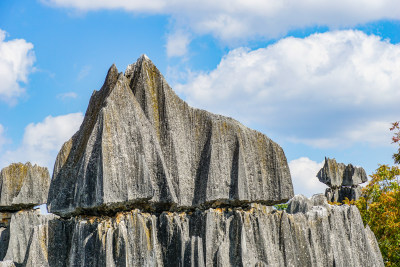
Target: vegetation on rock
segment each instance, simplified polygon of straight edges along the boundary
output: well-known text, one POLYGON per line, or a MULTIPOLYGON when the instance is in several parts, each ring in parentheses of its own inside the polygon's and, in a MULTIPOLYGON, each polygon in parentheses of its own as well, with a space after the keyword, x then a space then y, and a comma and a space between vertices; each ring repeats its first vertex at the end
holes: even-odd
MULTIPOLYGON (((371 175, 371 179, 367 185, 362 189, 362 197, 356 201, 345 200, 343 204, 353 204, 357 206, 360 211, 364 224, 368 224, 375 235, 378 241, 381 252, 386 266, 400 266, 400 168, 396 166, 380 165, 376 172, 371 175)), ((400 145, 400 134, 399 122, 395 122, 390 130, 395 132, 392 141, 400 145)), ((400 163, 400 146, 398 152, 393 155, 394 160, 396 165, 400 163)))
POLYGON ((274 208, 277 210, 282 210, 282 211, 287 209, 288 207, 288 203, 284 203, 282 204, 278 204, 274 205, 274 208))

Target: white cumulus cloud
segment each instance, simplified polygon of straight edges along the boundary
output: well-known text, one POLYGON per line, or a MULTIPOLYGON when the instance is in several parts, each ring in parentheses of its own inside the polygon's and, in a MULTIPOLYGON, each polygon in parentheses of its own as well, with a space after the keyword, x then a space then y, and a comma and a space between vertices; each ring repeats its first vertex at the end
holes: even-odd
POLYGON ((334 1, 328 0, 309 1, 287 0, 222 0, 218 1, 212 0, 196 0, 192 1, 180 0, 159 0, 151 1, 137 0, 133 1, 119 0, 42 0, 42 2, 58 7, 71 8, 81 11, 89 11, 103 9, 120 9, 139 14, 163 14, 171 16, 176 28, 188 28, 193 32, 199 34, 210 34, 224 41, 248 39, 259 37, 272 38, 281 36, 291 30, 317 25, 333 28, 351 26, 381 19, 400 19, 400 6, 397 0, 338 0, 334 1))
POLYGON ((244 48, 235 49, 226 55, 215 69, 209 72, 193 74, 187 83, 174 86, 177 91, 184 95, 191 105, 236 118, 248 125, 285 137, 290 141, 303 143, 318 147, 333 147, 353 144, 355 142, 363 142, 375 145, 381 142, 389 143, 388 126, 400 116, 400 111, 398 107, 400 76, 400 45, 394 45, 373 35, 368 35, 359 31, 347 30, 314 34, 303 39, 290 37, 283 39, 272 45, 252 51, 244 48))
POLYGON ((0 161, 0 163, 3 167, 13 162, 25 162, 29 161, 38 165, 47 167, 52 170, 56 156, 63 143, 70 139, 74 133, 78 130, 83 120, 83 113, 72 113, 70 114, 55 117, 51 116, 46 117, 42 122, 36 123, 31 123, 26 126, 22 143, 18 149, 11 151, 6 151, 0 161))
POLYGON ((11 104, 15 104, 18 97, 24 93, 23 83, 27 83, 29 74, 33 71, 33 65, 35 61, 35 56, 33 50, 33 44, 29 43, 22 39, 15 39, 6 41, 6 32, 0 29, 0 99, 11 104))
POLYGON ((289 162, 289 166, 292 178, 293 185, 295 194, 302 194, 308 197, 310 197, 315 194, 321 193, 325 193, 326 185, 320 182, 316 176, 318 172, 323 166, 324 162, 323 161, 319 163, 312 160, 306 157, 302 157, 297 159, 296 159, 289 162))

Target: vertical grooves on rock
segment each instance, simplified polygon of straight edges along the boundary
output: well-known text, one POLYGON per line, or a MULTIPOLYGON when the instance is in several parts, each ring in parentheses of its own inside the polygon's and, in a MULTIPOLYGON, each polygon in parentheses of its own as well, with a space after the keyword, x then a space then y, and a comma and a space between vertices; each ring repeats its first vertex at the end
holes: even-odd
POLYGON ((203 147, 202 151, 200 155, 200 160, 196 170, 196 174, 194 192, 194 196, 192 206, 196 206, 204 202, 207 195, 207 189, 209 174, 212 146, 211 148, 212 130, 212 126, 209 126, 206 135, 206 142, 203 147))
MULTIPOLYGON (((73 170, 73 166, 78 164, 84 154, 88 141, 98 118, 98 115, 102 108, 107 97, 110 93, 117 82, 118 76, 118 71, 115 65, 111 65, 104 83, 100 91, 92 93, 88 108, 86 112, 84 120, 78 132, 71 138, 72 142, 71 148, 65 145, 62 147, 71 151, 68 155, 63 166, 58 171, 57 175, 54 175, 50 186, 48 197, 48 205, 50 212, 59 208, 71 207, 72 205, 74 191, 70 190, 70 189, 75 187, 76 183, 76 173, 71 173, 73 170)), ((55 165, 58 166, 57 162, 62 159, 58 156, 55 165)))
POLYGON ((230 176, 231 176, 230 186, 229 195, 229 199, 234 200, 239 199, 239 187, 238 189, 239 181, 239 151, 240 147, 239 142, 236 138, 234 153, 233 151, 233 155, 231 167, 231 172, 230 176))

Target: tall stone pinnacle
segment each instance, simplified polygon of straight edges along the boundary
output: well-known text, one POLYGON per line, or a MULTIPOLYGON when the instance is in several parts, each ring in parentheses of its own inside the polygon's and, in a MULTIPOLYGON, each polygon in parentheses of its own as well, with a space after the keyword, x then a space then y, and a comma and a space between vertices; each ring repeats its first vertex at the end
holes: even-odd
POLYGON ((215 206, 226 204, 236 205, 253 202, 272 204, 286 201, 294 195, 287 161, 282 148, 263 134, 248 128, 233 119, 190 107, 174 93, 159 71, 147 56, 143 55, 123 73, 119 73, 114 64, 109 70, 103 86, 100 90, 93 93, 83 122, 78 132, 64 144, 56 160, 49 196, 48 205, 51 212, 64 216, 71 214, 78 214, 83 211, 93 213, 123 210, 133 207, 139 206, 152 210, 171 210, 215 206))

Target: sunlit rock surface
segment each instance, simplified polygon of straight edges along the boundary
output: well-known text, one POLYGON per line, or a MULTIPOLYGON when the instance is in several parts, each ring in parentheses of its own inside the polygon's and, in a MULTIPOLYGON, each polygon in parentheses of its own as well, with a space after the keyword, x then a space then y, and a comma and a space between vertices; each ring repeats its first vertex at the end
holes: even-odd
POLYGON ((76 134, 63 145, 57 157, 48 197, 48 205, 54 214, 42 215, 36 210, 24 210, 0 213, 0 266, 100 266, 172 266, 311 266, 348 267, 383 266, 383 260, 373 233, 363 225, 358 209, 353 206, 330 206, 324 195, 316 195, 309 199, 303 196, 293 196, 292 184, 286 159, 281 147, 259 132, 246 128, 235 120, 190 107, 175 95, 162 76, 147 57, 143 56, 134 64, 129 66, 124 74, 118 72, 115 66, 111 67, 101 90, 93 93, 84 121, 76 134), (287 211, 277 211, 272 204, 285 202, 290 199, 287 211))
MULTIPOLYGON (((17 214, 21 217, 11 223, 17 225, 10 235, 19 236, 9 246, 6 259, 12 258, 16 263, 28 266, 322 266, 363 266, 384 266, 376 240, 369 228, 364 228, 358 209, 353 206, 331 206, 319 197, 308 201, 322 205, 308 205, 307 211, 298 211, 292 214, 259 204, 252 204, 247 209, 235 208, 212 208, 190 212, 171 212, 153 213, 143 212, 137 209, 127 212, 121 212, 112 217, 76 216, 69 219, 51 218, 47 216, 39 219, 34 212, 17 214)), ((298 202, 307 201, 304 197, 298 197, 291 200, 292 205, 306 206, 298 202)))
POLYGON ((170 210, 175 211, 199 207, 205 208, 225 205, 240 206, 246 203, 256 202, 270 205, 287 201, 294 195, 287 161, 282 148, 263 134, 245 127, 234 119, 213 114, 203 110, 191 108, 174 93, 158 70, 146 56, 142 56, 135 64, 129 66, 125 74, 119 73, 114 65, 109 70, 104 84, 100 91, 95 91, 92 96, 83 122, 79 130, 62 148, 56 160, 48 201, 49 210, 64 217, 79 214, 109 214, 138 207, 156 211, 170 210))
POLYGON ((323 168, 318 172, 317 176, 320 181, 325 184, 332 188, 337 188, 341 186, 354 186, 363 183, 367 181, 367 176, 364 169, 360 167, 355 167, 351 164, 346 165, 342 163, 337 163, 335 159, 325 158, 325 162, 323 168))
POLYGON ((9 239, 7 252, 3 260, 11 260, 18 264, 22 264, 22 266, 46 266, 48 261, 49 221, 55 218, 56 216, 52 214, 46 215, 42 215, 39 210, 24 210, 12 214, 9 230, 10 239, 9 239))
POLYGON ((9 166, 2 169, 0 173, 0 212, 5 211, 16 211, 33 207, 41 204, 46 203, 50 182, 50 176, 47 168, 33 165, 29 162, 25 164, 19 163, 14 163, 9 166))

